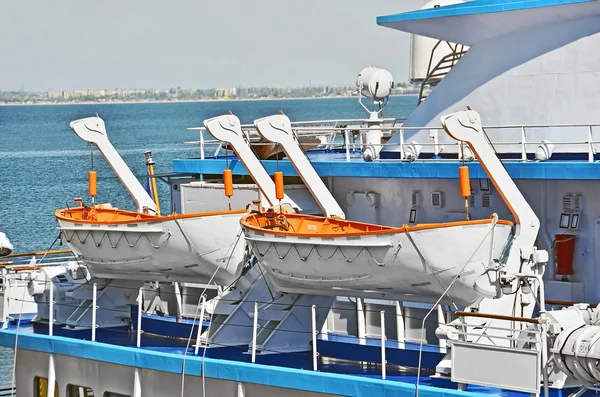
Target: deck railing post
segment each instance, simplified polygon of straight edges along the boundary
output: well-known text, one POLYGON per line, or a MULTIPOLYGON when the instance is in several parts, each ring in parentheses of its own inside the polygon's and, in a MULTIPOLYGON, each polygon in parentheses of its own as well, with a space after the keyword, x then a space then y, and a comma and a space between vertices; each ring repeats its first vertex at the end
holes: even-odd
POLYGON ((433 140, 434 150, 434 154, 433 158, 435 159, 439 159, 439 142, 438 131, 439 130, 435 129, 431 131, 430 132, 430 136, 433 140))
POLYGON ((316 306, 312 304, 311 311, 312 328, 311 326, 312 333, 312 350, 313 366, 313 370, 317 372, 317 340, 316 317, 316 306))
MULTIPOLYGON (((49 356, 48 374, 47 397, 54 397, 55 391, 56 376, 54 355, 51 353, 49 356)), ((50 277, 49 294, 49 324, 48 335, 51 336, 53 335, 54 311, 54 285, 50 277)))
POLYGON ((140 287, 139 290, 138 297, 137 301, 138 301, 137 325, 136 345, 138 348, 141 346, 141 342, 142 320, 142 315, 143 293, 143 287, 140 287))
POLYGON ((405 348, 405 332, 404 315, 403 308, 400 302, 396 300, 396 318, 397 336, 398 348, 405 348))
POLYGON ((9 304, 10 284, 7 275, 8 274, 7 270, 4 266, 1 271, 2 281, 2 291, 3 295, 2 304, 2 328, 7 330, 9 319, 8 321, 9 311, 9 304))
POLYGON ((96 340, 96 333, 97 311, 97 283, 94 283, 93 286, 92 308, 92 321, 91 328, 92 326, 91 333, 91 340, 94 341, 96 340))
POLYGON ((49 324, 48 335, 53 337, 54 310, 54 285, 52 279, 53 278, 50 278, 49 283, 49 324))
MULTIPOLYGON (((438 326, 441 326, 445 324, 445 320, 444 313, 442 305, 438 305, 437 308, 437 314, 438 326)), ((439 344, 440 352, 442 353, 446 353, 447 351, 447 342, 445 338, 439 338, 439 344)))
POLYGON ((385 329, 385 312, 383 309, 380 313, 381 317, 381 363, 382 367, 381 369, 382 379, 386 380, 386 355, 385 346, 386 342, 385 329))
POLYGON ((399 131, 400 145, 400 159, 404 159, 404 129, 400 129, 399 131))
POLYGON ((134 373, 134 379, 133 396, 131 397, 141 397, 141 378, 140 369, 136 366, 134 373))
POLYGON ((350 161, 350 157, 349 138, 349 133, 347 129, 344 132, 345 149, 346 155, 346 161, 350 161))
POLYGON ((48 377, 47 390, 47 397, 55 397, 56 379, 55 362, 54 358, 54 354, 51 353, 49 356, 48 377))
POLYGON ((204 135, 204 131, 202 128, 200 131, 200 159, 203 160, 205 159, 205 146, 204 135))
POLYGON ((360 344, 365 344, 366 340, 366 323, 364 310, 363 305, 363 300, 360 298, 356 298, 356 302, 357 308, 356 312, 357 318, 357 331, 360 344))
POLYGON ((521 152, 522 161, 527 161, 527 157, 526 138, 525 128, 523 125, 521 128, 521 148, 522 154, 521 152))
POLYGON ((589 163, 594 161, 594 157, 593 138, 593 134, 592 127, 590 124, 588 127, 588 159, 589 163))
POLYGON ((198 327, 196 339, 195 352, 193 354, 198 355, 202 330, 203 320, 205 311, 206 295, 203 294, 201 300, 201 312, 200 314, 198 327))
POLYGON ((257 301, 255 301, 254 310, 253 326, 252 343, 252 363, 255 363, 256 355, 257 332, 258 324, 258 305, 257 301))

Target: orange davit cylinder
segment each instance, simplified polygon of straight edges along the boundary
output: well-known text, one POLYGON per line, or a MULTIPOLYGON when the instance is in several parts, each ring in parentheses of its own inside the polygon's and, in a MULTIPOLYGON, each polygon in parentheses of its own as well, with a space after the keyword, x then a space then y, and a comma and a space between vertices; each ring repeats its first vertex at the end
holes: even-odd
POLYGON ((88 176, 88 188, 89 196, 94 197, 96 196, 97 192, 97 175, 95 171, 89 171, 88 176))
POLYGON ((233 196, 233 188, 232 171, 229 169, 225 169, 223 173, 224 187, 226 196, 229 197, 233 196))
POLYGON ((576 236, 572 234, 557 234, 555 237, 555 250, 556 276, 568 277, 574 274, 573 269, 573 260, 576 236))
POLYGON ((284 199, 285 195, 284 194, 284 190, 283 173, 279 171, 278 171, 274 173, 274 177, 276 194, 276 199, 280 200, 284 199))
POLYGON ((471 189, 470 184, 469 171, 467 166, 460 166, 459 169, 460 186, 461 192, 461 196, 466 199, 467 198, 471 196, 471 189))

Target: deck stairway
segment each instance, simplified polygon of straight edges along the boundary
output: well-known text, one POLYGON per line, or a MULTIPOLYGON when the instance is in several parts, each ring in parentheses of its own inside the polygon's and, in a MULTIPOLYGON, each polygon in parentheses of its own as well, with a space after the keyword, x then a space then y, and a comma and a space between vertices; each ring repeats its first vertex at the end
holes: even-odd
POLYGON ((428 67, 428 72, 426 78, 422 81, 419 93, 418 104, 419 105, 423 102, 430 92, 446 75, 450 70, 462 57, 468 50, 464 45, 459 44, 455 44, 440 40, 436 44, 433 48, 431 54, 428 67), (444 56, 432 67, 434 57, 436 50, 443 51, 447 45, 450 49, 450 52, 444 56))

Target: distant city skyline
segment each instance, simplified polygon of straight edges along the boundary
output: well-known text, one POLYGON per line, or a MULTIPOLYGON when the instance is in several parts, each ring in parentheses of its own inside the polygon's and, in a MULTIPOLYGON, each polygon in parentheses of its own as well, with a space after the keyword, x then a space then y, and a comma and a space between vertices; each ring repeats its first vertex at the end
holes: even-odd
MULTIPOLYGON (((20 91, 0 91, 0 105, 7 104, 31 104, 86 103, 96 102, 102 103, 141 102, 164 101, 187 101, 210 100, 245 99, 266 99, 336 97, 353 97, 358 95, 356 87, 350 86, 312 86, 310 87, 284 88, 238 88, 234 87, 205 89, 187 89, 181 88, 159 89, 99 89, 32 92, 20 91)), ((392 91, 392 95, 413 95, 418 92, 418 88, 401 82, 392 91)))
POLYGON ((377 2, 350 0, 316 0, 290 1, 262 0, 251 2, 244 0, 224 0, 217 2, 138 0, 126 1, 82 2, 78 0, 59 0, 30 7, 29 3, 1 0, 0 24, 2 65, 0 76, 0 91, 35 91, 127 88, 131 89, 146 88, 164 89, 171 88, 267 87, 340 86, 352 84, 358 71, 370 63, 390 70, 396 81, 406 81, 408 76, 409 48, 409 35, 376 25, 376 16, 401 12, 420 7, 425 0, 381 0, 377 2))

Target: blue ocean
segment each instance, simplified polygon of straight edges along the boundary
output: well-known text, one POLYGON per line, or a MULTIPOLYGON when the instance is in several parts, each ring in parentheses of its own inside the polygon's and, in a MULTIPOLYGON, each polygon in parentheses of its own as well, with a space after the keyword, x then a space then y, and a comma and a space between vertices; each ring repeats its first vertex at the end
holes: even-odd
MULTIPOLYGON (((0 231, 6 233, 19 253, 48 249, 58 234, 53 212, 68 205, 73 206, 75 197, 87 198, 87 174, 91 166, 91 146, 77 138, 68 126, 70 121, 97 114, 105 120, 109 138, 140 181, 144 181, 146 170, 144 152, 151 149, 156 163, 156 173, 171 172, 173 159, 199 157, 199 145, 184 144, 184 141, 199 140, 198 131, 187 131, 188 127, 201 126, 204 119, 231 112, 239 117, 243 123, 250 123, 255 119, 283 111, 293 121, 341 118, 361 118, 367 116, 355 98, 333 98, 327 99, 227 101, 120 104, 100 104, 41 106, 0 106, 0 231)), ((94 168, 98 174, 98 191, 97 202, 109 202, 120 208, 135 209, 133 202, 99 152, 94 150, 94 168)), ((384 117, 405 118, 415 109, 417 100, 415 96, 397 96, 391 98, 388 107, 384 109, 384 117)), ((161 200, 167 205, 166 184, 159 182, 161 200)), ((62 248, 56 244, 53 249, 62 248)))
MULTIPOLYGON (((68 126, 70 121, 97 114, 105 120, 109 138, 140 181, 145 182, 146 171, 144 151, 151 150, 155 160, 157 173, 171 172, 173 159, 199 157, 199 146, 183 143, 199 139, 198 131, 187 131, 188 127, 201 126, 204 119, 226 113, 230 111, 241 119, 242 123, 250 123, 255 119, 283 111, 293 121, 340 118, 361 118, 367 116, 355 98, 324 99, 169 103, 59 105, 55 106, 0 106, 0 231, 5 232, 13 243, 16 252, 40 251, 50 248, 58 235, 54 213, 56 209, 75 205, 73 198, 81 197, 87 200, 87 174, 91 166, 91 146, 77 138, 68 126)), ((98 191, 97 202, 109 202, 120 208, 135 210, 134 203, 97 150, 94 153, 94 168, 98 174, 98 191)), ((385 117, 405 118, 414 110, 418 98, 410 96, 392 97, 384 113, 385 117)), ((0 348, 0 388, 11 385, 13 357, 12 349, 0 348)), ((166 184, 159 182, 159 197, 166 205, 168 190, 166 184)), ((58 240, 53 249, 65 248, 58 240)))

